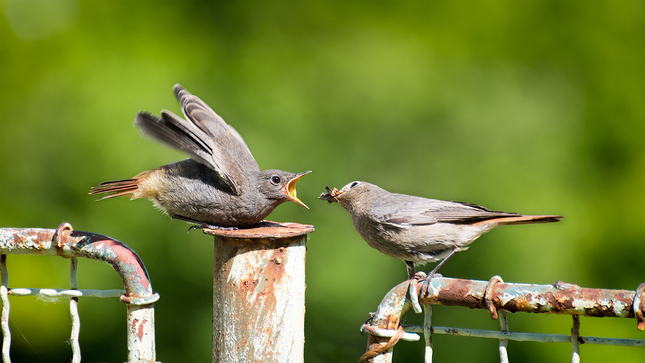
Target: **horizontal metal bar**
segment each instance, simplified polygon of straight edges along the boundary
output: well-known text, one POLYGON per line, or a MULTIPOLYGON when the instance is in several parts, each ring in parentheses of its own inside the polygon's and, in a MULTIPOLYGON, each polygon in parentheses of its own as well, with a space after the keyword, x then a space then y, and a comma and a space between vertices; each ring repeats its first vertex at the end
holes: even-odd
MULTIPOLYGON (((362 326, 362 331, 366 331, 375 336, 390 338, 394 336, 397 332, 397 330, 383 329, 376 328, 366 325, 362 326)), ((407 341, 420 341, 420 336, 414 332, 404 332, 400 339, 407 341)), ((404 330, 406 327, 404 324, 404 330)))
MULTIPOLYGON (((432 334, 438 334, 458 336, 464 336, 497 339, 504 339, 516 341, 530 341, 548 343, 571 343, 571 336, 567 335, 517 332, 508 332, 489 330, 432 326, 431 329, 432 334)), ((614 338, 586 337, 581 336, 580 339, 582 344, 607 345, 618 346, 641 347, 645 347, 645 340, 624 339, 614 338)), ((415 333, 423 333, 423 327, 416 325, 404 325, 403 327, 406 332, 415 333)))
POLYGON ((58 289, 49 289, 27 288, 12 288, 7 291, 10 296, 35 296, 48 298, 55 297, 64 297, 66 298, 79 297, 118 298, 125 293, 125 290, 80 290, 58 289))
MULTIPOLYGON (((398 326, 402 316, 412 307, 410 293, 423 305, 437 304, 488 310, 492 318, 497 319, 497 311, 555 314, 564 314, 594 317, 618 317, 637 318, 639 330, 645 330, 645 320, 642 313, 644 308, 645 283, 640 285, 636 291, 586 288, 558 281, 552 285, 505 283, 497 276, 488 281, 457 279, 438 277, 431 279, 425 296, 416 295, 423 289, 422 281, 405 281, 392 288, 382 300, 372 318, 371 328, 389 330, 393 333, 398 326)), ((439 327, 428 326, 425 333, 426 345, 426 361, 431 355, 431 333, 470 336, 503 340, 529 340, 539 342, 563 342, 570 343, 570 336, 565 335, 540 334, 439 327)), ((580 337, 582 344, 611 345, 641 347, 645 346, 645 340, 587 337, 580 337)), ((377 351, 388 343, 388 338, 370 334, 367 351, 377 351)), ((409 332, 424 333, 422 326, 403 326, 409 332)), ((379 362, 391 362, 391 354, 379 355, 379 362)), ((380 336, 385 332, 379 330, 380 336)), ((425 313, 429 315, 430 308, 425 313)))
MULTIPOLYGON (((428 289, 428 294, 420 299, 421 304, 438 304, 450 306, 462 306, 471 308, 488 309, 486 300, 491 301, 495 309, 502 309, 509 312, 520 312, 576 315, 594 317, 635 317, 632 306, 636 292, 628 290, 620 290, 585 288, 569 283, 557 282, 552 285, 547 285, 495 282, 493 286, 489 286, 490 282, 485 281, 445 278, 433 278, 428 289), (486 296, 488 290, 491 296, 486 296)), ((640 306, 635 306, 636 311, 643 308, 640 306)))

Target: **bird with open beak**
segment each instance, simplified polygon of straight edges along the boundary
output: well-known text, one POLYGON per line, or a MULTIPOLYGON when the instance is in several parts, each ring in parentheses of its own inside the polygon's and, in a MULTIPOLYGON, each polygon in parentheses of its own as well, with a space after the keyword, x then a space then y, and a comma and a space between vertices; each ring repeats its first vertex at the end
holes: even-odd
POLYGON ((525 215, 490 210, 474 204, 431 199, 401 194, 391 193, 375 185, 360 181, 355 181, 346 185, 340 190, 326 187, 327 193, 322 193, 319 198, 330 203, 337 202, 350 213, 355 228, 359 234, 370 246, 387 255, 403 260, 407 266, 408 278, 413 278, 415 274, 415 264, 441 261, 427 276, 429 281, 441 265, 457 252, 466 250, 473 241, 483 234, 501 225, 556 222, 564 217, 552 215, 525 215))
POLYGON ((296 196, 296 182, 310 170, 298 174, 275 169, 261 170, 240 134, 229 125, 204 102, 178 84, 172 89, 180 104, 186 120, 169 111, 161 110, 161 118, 143 111, 137 114, 134 124, 146 135, 187 154, 190 158, 140 173, 129 179, 108 181, 91 188, 90 195, 107 193, 100 200, 126 195, 132 199, 145 198, 153 202, 155 206, 172 218, 186 221, 207 228, 228 228, 249 227, 263 220, 279 205, 290 200, 307 208, 296 196))

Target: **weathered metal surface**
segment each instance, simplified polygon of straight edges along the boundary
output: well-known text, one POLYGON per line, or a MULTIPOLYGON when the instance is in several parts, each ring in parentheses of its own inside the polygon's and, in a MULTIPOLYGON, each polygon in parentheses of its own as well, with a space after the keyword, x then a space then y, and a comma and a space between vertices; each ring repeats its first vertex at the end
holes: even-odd
MULTIPOLYGON (((435 334, 457 336, 495 339, 513 341, 528 341, 546 343, 564 343, 571 344, 571 335, 521 332, 503 331, 464 328, 460 328, 437 326, 432 326, 430 333, 435 334)), ((586 336, 579 336, 579 341, 581 345, 626 346, 624 347, 645 347, 645 340, 628 339, 620 338, 610 338, 586 336)), ((422 326, 409 325, 405 325, 404 328, 407 332, 415 332, 419 333, 423 332, 422 326)))
POLYGON ((636 292, 633 301, 633 310, 638 322, 638 329, 642 331, 645 330, 645 318, 644 316, 645 306, 643 305, 645 302, 643 298, 645 294, 645 283, 641 283, 636 290, 636 292))
POLYGON ((208 234, 214 235, 213 333, 213 362, 302 362, 304 358, 304 319, 306 234, 314 230, 312 226, 293 224, 282 224, 278 226, 230 231, 204 230, 208 234))
POLYGON ((1 228, 0 233, 0 254, 20 254, 57 255, 68 258, 81 257, 97 260, 110 264, 119 274, 123 281, 127 297, 144 297, 153 295, 149 277, 146 268, 136 253, 123 243, 106 236, 89 232, 63 230, 60 244, 53 243, 52 239, 55 229, 23 228, 1 228))
POLYGON ((59 297, 63 298, 86 297, 112 298, 116 297, 117 298, 125 294, 125 290, 75 290, 62 289, 18 288, 12 288, 8 290, 8 296, 33 296, 47 298, 55 298, 59 297))
MULTIPOLYGON (((381 329, 396 330, 400 323, 401 317, 412 307, 408 294, 409 283, 407 281, 396 286, 390 290, 380 304, 375 312, 369 325, 381 329)), ((388 363, 392 362, 392 355, 393 347, 387 346, 391 338, 370 334, 368 340, 366 352, 381 352, 383 353, 365 360, 368 362, 375 363, 388 363)))
POLYGON ((128 332, 127 336, 128 362, 155 362, 156 358, 155 333, 154 329, 155 325, 154 312, 153 304, 141 305, 126 304, 127 315, 127 319, 126 323, 128 332))
MULTIPOLYGON (((545 342, 567 342, 573 345, 572 361, 579 359, 579 344, 592 344, 634 346, 645 346, 645 340, 586 337, 579 336, 579 316, 637 318, 643 316, 642 294, 645 289, 644 283, 636 291, 583 288, 576 285, 559 282, 549 285, 505 283, 497 276, 488 281, 465 280, 438 277, 432 279, 426 296, 419 298, 420 303, 427 307, 424 326, 404 326, 407 332, 424 332, 426 344, 425 362, 430 362, 432 358, 432 334, 445 334, 500 339, 500 357, 506 357, 506 340, 521 340, 545 342), (555 314, 568 314, 574 316, 574 324, 571 336, 560 335, 508 332, 507 321, 501 322, 501 331, 494 331, 431 326, 431 313, 430 304, 465 307, 488 310, 495 319, 499 308, 505 318, 505 312, 521 312, 555 314)), ((421 291, 420 281, 416 287, 411 281, 405 281, 391 289, 381 302, 370 324, 362 329, 371 333, 368 342, 367 352, 380 351, 389 341, 388 337, 393 335, 399 324, 401 318, 412 306, 409 296, 410 291, 421 291)), ((373 363, 388 363, 392 361, 392 347, 381 354, 366 361, 373 363)), ((641 317, 637 328, 641 329, 641 317)))
MULTIPOLYGON (((523 312, 578 315, 600 317, 635 317, 632 307, 635 295, 635 291, 587 288, 582 288, 576 285, 557 282, 552 285, 520 284, 499 282, 493 281, 494 285, 490 290, 490 300, 496 309, 502 309, 509 312, 523 312)), ((433 278, 428 291, 428 295, 420 298, 421 304, 436 304, 487 309, 485 295, 489 282, 483 281, 443 278, 433 278)))
POLYGON ((155 362, 154 310, 153 303, 158 299, 158 295, 153 293, 148 273, 143 263, 137 254, 126 245, 116 240, 106 236, 89 232, 73 231, 68 223, 63 223, 56 229, 24 228, 0 228, 0 255, 15 254, 59 255, 66 258, 80 257, 97 260, 111 265, 120 276, 124 284, 125 294, 121 295, 121 301, 127 304, 128 316, 128 362, 155 362))
POLYGON ((580 315, 573 315, 573 325, 571 331, 572 356, 572 363, 580 363, 580 345, 581 341, 579 332, 580 332, 580 315))
POLYGON ((205 234, 222 237, 238 239, 251 239, 262 238, 271 239, 293 237, 309 234, 315 230, 314 226, 296 223, 282 223, 269 221, 265 221, 251 228, 233 229, 212 229, 204 228, 203 230, 205 234))
MULTIPOLYGON (((70 316, 72 323, 70 342, 72 349, 72 363, 81 363, 81 354, 79 341, 80 327, 80 317, 78 311, 78 297, 72 297, 70 300, 70 316)), ((78 286, 76 276, 77 275, 78 259, 74 257, 69 261, 71 262, 70 271, 70 286, 73 291, 77 291, 78 286)), ((68 224, 62 227, 67 228, 68 224)), ((72 229, 70 225, 68 229, 72 229)))
POLYGON ((9 324, 10 303, 8 297, 8 270, 6 264, 6 260, 7 256, 4 254, 0 254, 0 276, 1 281, 0 292, 0 298, 2 301, 2 309, 1 324, 3 337, 2 350, 2 358, 3 362, 10 362, 10 348, 12 339, 9 324))
POLYGON ((424 349, 424 362, 428 363, 432 362, 433 350, 432 327, 432 309, 430 305, 425 305, 424 317, 424 321, 423 325, 421 329, 424 335, 425 348, 424 349))
MULTIPOLYGON (((508 344, 508 339, 499 339, 499 348, 498 348, 500 359, 500 363, 509 363, 507 348, 508 344)), ((505 333, 509 332, 508 325, 507 314, 505 311, 501 311, 499 314, 500 332, 505 333)))

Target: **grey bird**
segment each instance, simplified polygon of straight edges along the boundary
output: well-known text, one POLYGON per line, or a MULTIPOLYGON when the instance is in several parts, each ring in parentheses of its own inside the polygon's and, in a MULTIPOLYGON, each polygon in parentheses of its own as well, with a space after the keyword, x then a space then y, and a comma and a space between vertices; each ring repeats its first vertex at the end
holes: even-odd
POLYGON ((431 199, 389 192, 373 184, 360 181, 354 181, 344 186, 340 191, 335 188, 331 190, 326 186, 327 193, 322 193, 319 198, 330 203, 337 202, 350 213, 355 228, 359 234, 370 246, 387 255, 403 260, 407 266, 408 278, 412 279, 415 274, 415 264, 442 261, 427 275, 428 281, 445 262, 457 252, 466 250, 471 243, 483 234, 501 225, 556 222, 564 217, 552 215, 526 215, 489 210, 479 205, 459 202, 431 199))
POLYGON ((293 201, 307 208, 296 196, 296 182, 304 175, 310 172, 294 173, 274 169, 261 171, 249 149, 239 133, 229 125, 204 102, 184 89, 181 85, 175 84, 173 91, 180 104, 186 120, 166 110, 161 110, 161 118, 143 111, 137 114, 134 123, 144 134, 185 153, 191 158, 140 173, 129 179, 108 181, 91 188, 89 195, 107 193, 100 200, 121 196, 128 196, 132 199, 145 198, 172 218, 182 220, 207 228, 234 228, 251 226, 263 220, 279 205, 287 201, 293 201))

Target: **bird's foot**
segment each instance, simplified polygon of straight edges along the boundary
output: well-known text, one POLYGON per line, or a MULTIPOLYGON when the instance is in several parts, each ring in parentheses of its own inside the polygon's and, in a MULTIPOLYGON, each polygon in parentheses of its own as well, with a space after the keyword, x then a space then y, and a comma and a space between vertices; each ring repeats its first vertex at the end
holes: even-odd
POLYGON ((419 282, 425 280, 426 276, 425 272, 416 272, 409 280, 409 297, 413 310, 418 314, 422 312, 422 308, 419 302, 419 295, 417 291, 418 285, 419 282))
POLYGON ((207 224, 199 224, 201 225, 196 225, 190 226, 187 232, 188 234, 191 230, 196 229, 202 229, 200 230, 207 229, 221 230, 230 231, 236 230, 240 229, 237 227, 231 226, 233 227, 225 226, 218 226, 207 224))
POLYGON ((252 228, 271 227, 278 227, 282 225, 279 223, 269 221, 265 220, 262 220, 257 223, 246 228, 252 228))
POLYGON ((422 297, 426 296, 428 292, 430 284, 432 279, 435 278, 443 277, 441 274, 437 273, 430 273, 425 279, 422 284, 420 294, 418 294, 422 297))
POLYGON ((426 273, 422 271, 418 271, 420 272, 416 272, 412 278, 418 281, 421 281, 426 279, 426 273))
POLYGON ((226 230, 230 231, 233 230, 237 230, 240 228, 233 226, 220 226, 214 225, 201 221, 185 217, 178 215, 170 214, 170 218, 181 220, 193 224, 193 225, 189 227, 187 233, 194 229, 199 229, 203 230, 203 229, 226 230))

